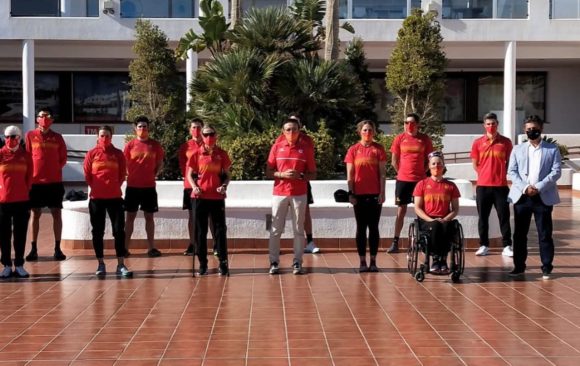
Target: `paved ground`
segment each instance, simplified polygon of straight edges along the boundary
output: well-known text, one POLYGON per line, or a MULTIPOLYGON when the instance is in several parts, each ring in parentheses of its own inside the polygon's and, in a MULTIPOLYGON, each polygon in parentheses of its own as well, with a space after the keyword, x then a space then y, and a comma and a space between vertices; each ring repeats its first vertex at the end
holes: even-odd
MULTIPOLYGON (((512 280, 507 275, 512 263, 497 253, 487 257, 477 257, 468 252, 466 273, 462 284, 452 284, 448 277, 429 276, 420 284, 406 274, 406 254, 380 254, 381 273, 360 275, 353 270, 358 264, 356 252, 305 255, 306 276, 293 276, 289 270, 291 255, 283 255, 283 275, 273 276, 266 275, 267 257, 266 253, 234 253, 231 257, 232 277, 222 278, 214 273, 204 278, 191 278, 191 259, 175 252, 153 260, 137 253, 126 262, 135 272, 135 279, 118 279, 112 274, 102 281, 95 278, 96 261, 90 251, 68 251, 69 259, 61 263, 50 261, 52 238, 43 228, 39 262, 25 264, 33 276, 28 280, 0 281, 0 365, 258 365, 262 366, 285 365, 487 365, 580 365, 580 230, 577 225, 580 214, 580 196, 573 197, 569 191, 563 193, 563 202, 555 211, 555 234, 557 245, 554 276, 549 282, 541 279, 537 249, 533 250, 525 280, 512 280)), ((108 263, 109 272, 115 272, 112 258, 108 263)), ((50 225, 50 219, 43 216, 43 223, 50 225)), ((210 260, 210 267, 216 267, 216 260, 210 260)))

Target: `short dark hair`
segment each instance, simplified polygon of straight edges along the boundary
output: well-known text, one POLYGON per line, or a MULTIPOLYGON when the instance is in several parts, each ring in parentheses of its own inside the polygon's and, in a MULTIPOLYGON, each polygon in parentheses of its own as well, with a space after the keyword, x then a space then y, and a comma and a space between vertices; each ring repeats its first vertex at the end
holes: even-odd
POLYGON ((102 125, 98 128, 98 132, 103 131, 108 131, 112 136, 113 134, 113 130, 110 126, 106 125, 102 125))
POLYGON ((496 120, 494 121, 498 122, 497 115, 495 113, 489 112, 491 113, 486 113, 483 117, 483 121, 488 120, 496 120))
POLYGON ((298 120, 298 119, 289 117, 290 118, 285 119, 283 123, 282 124, 282 128, 285 124, 289 123, 293 123, 297 125, 300 129, 301 125, 299 121, 298 120))
POLYGON ((535 123, 539 125, 541 127, 543 127, 544 123, 544 121, 537 115, 528 115, 524 120, 524 124, 531 123, 535 123))
POLYGON ((299 127, 302 127, 302 119, 301 115, 297 112, 292 112, 288 115, 288 119, 290 119, 295 120, 298 124, 299 127))
POLYGON ((149 119, 145 116, 141 115, 141 116, 136 117, 134 121, 134 123, 135 127, 138 123, 143 122, 147 122, 145 123, 149 124, 149 119))
POLYGON ((194 118, 190 120, 190 124, 193 123, 198 123, 202 125, 204 124, 203 120, 201 118, 197 117, 194 118))
POLYGON ((54 114, 52 113, 52 109, 49 107, 41 107, 40 109, 39 107, 37 114, 41 112, 45 112, 49 114, 50 115, 54 114))
POLYGON ((420 117, 415 113, 409 113, 406 115, 406 119, 407 118, 411 117, 415 119, 414 120, 418 123, 420 122, 420 117))

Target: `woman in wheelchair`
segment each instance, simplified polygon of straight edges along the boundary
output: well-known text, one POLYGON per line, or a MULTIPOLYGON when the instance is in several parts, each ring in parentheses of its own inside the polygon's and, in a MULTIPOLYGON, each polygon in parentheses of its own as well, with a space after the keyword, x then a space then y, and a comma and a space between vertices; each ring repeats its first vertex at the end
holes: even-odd
POLYGON ((428 154, 428 165, 430 176, 419 182, 413 191, 415 212, 418 217, 419 231, 428 233, 428 251, 434 256, 430 272, 436 274, 449 274, 447 259, 453 239, 457 229, 453 222, 459 211, 459 200, 460 194, 456 184, 442 177, 446 170, 442 152, 436 151, 428 154))

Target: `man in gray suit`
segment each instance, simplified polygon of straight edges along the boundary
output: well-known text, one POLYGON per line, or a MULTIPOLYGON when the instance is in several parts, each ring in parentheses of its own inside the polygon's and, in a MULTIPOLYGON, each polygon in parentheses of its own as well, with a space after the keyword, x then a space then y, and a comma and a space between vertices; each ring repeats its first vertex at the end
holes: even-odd
POLYGON ((553 268, 554 246, 552 235, 553 228, 552 219, 553 205, 560 202, 556 183, 561 175, 561 156, 557 145, 542 140, 543 122, 540 117, 534 115, 526 118, 524 122, 524 130, 529 141, 516 146, 511 153, 508 169, 508 176, 512 182, 508 200, 514 204, 514 213, 515 223, 513 239, 513 253, 514 268, 509 274, 513 276, 519 276, 524 274, 526 268, 527 250, 527 239, 532 215, 534 216, 538 235, 542 267, 543 279, 549 279, 553 268))

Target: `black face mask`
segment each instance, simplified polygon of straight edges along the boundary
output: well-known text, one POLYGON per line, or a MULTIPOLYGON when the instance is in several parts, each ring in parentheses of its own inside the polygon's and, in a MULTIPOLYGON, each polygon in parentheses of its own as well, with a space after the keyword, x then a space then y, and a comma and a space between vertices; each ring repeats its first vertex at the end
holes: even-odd
POLYGON ((526 130, 526 134, 529 140, 534 140, 538 139, 541 135, 541 131, 537 129, 526 130))

